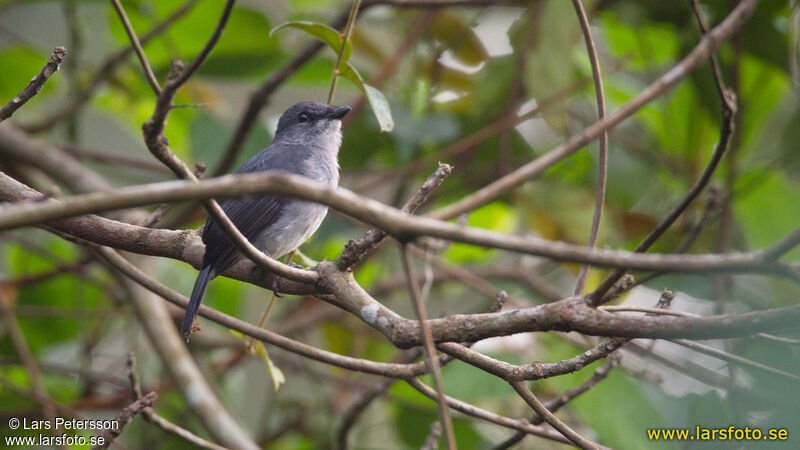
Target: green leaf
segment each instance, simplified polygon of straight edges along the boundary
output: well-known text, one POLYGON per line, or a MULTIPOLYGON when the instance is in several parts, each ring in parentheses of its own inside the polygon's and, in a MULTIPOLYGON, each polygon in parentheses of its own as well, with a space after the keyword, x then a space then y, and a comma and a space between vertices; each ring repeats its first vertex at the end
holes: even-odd
POLYGON ((264 362, 270 374, 273 384, 274 390, 277 391, 280 387, 280 386, 286 382, 285 376, 281 370, 274 363, 269 356, 267 351, 265 347, 262 342, 258 342, 257 347, 257 352, 264 362))
POLYGON ((352 65, 348 61, 343 61, 339 68, 340 75, 348 79, 356 85, 366 96, 372 108, 380 127, 381 131, 391 132, 394 128, 394 121, 391 114, 389 103, 381 91, 365 83, 362 77, 352 65))
MULTIPOLYGON (((505 233, 511 233, 516 229, 519 222, 519 218, 514 209, 503 202, 497 201, 477 209, 470 214, 468 222, 469 226, 488 229, 505 233)), ((495 251, 468 244, 459 243, 455 243, 448 248, 445 254, 448 260, 459 263, 468 262, 478 262, 488 260, 496 254, 495 251)))
MULTIPOLYGON (((336 30, 322 23, 306 21, 289 21, 281 24, 272 29, 269 34, 270 37, 277 31, 283 28, 290 27, 302 30, 320 39, 333 49, 338 54, 341 50, 341 46, 344 39, 344 36, 336 30)), ((351 42, 347 41, 345 45, 344 53, 342 57, 344 61, 349 61, 352 51, 352 47, 351 42)))
MULTIPOLYGON (((256 348, 255 352, 259 355, 266 366, 273 382, 274 391, 277 391, 286 381, 285 375, 271 359, 262 341, 258 341, 256 344, 256 348)), ((250 338, 235 330, 228 330, 232 335, 243 340, 247 346, 250 338)))

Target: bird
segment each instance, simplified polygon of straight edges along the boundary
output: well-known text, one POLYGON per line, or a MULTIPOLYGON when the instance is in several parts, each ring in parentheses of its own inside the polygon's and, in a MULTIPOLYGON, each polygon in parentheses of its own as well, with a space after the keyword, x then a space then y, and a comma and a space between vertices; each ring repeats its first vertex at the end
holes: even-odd
MULTIPOLYGON (((338 107, 307 101, 298 103, 288 108, 279 119, 273 142, 248 160, 232 173, 237 174, 273 171, 283 171, 302 176, 330 186, 337 186, 339 178, 338 152, 342 142, 341 121, 352 109, 347 106, 338 107)), ((246 199, 238 198, 229 199, 219 202, 222 209, 241 233, 257 248, 273 258, 278 258, 295 250, 316 232, 327 213, 327 206, 284 196, 265 195, 246 199)), ((181 332, 184 340, 188 343, 194 321, 210 280, 243 257, 212 216, 208 216, 202 232, 202 240, 206 247, 201 268, 193 288, 183 321, 181 332)))

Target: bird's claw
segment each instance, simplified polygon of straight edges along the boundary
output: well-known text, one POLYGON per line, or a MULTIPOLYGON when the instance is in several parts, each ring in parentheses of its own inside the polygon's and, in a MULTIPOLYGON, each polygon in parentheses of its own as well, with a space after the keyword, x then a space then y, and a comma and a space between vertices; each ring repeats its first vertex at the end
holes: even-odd
MULTIPOLYGON (((272 290, 274 295, 278 298, 283 298, 278 292, 280 287, 280 276, 274 275, 272 286, 272 290)), ((301 265, 290 261, 285 264, 291 267, 297 269, 306 269, 301 265)))
POLYGON ((281 298, 283 297, 279 294, 280 284, 280 276, 276 275, 273 275, 272 285, 271 286, 274 297, 281 298))

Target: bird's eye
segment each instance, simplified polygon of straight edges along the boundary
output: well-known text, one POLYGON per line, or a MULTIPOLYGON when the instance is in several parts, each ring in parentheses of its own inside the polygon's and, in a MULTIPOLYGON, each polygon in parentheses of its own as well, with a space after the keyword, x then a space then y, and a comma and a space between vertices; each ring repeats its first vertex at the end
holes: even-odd
POLYGON ((309 116, 307 113, 303 112, 298 115, 298 121, 302 123, 305 122, 309 121, 310 117, 309 116))

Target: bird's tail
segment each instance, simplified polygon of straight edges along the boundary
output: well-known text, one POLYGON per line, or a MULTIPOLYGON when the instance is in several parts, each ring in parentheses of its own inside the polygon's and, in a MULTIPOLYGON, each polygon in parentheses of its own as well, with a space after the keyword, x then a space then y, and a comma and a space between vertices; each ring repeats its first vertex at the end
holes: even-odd
POLYGON ((181 333, 185 341, 188 343, 192 329, 192 325, 197 314, 208 284, 213 277, 212 273, 213 271, 211 265, 206 265, 200 272, 197 278, 188 304, 186 310, 185 316, 183 321, 181 333))

